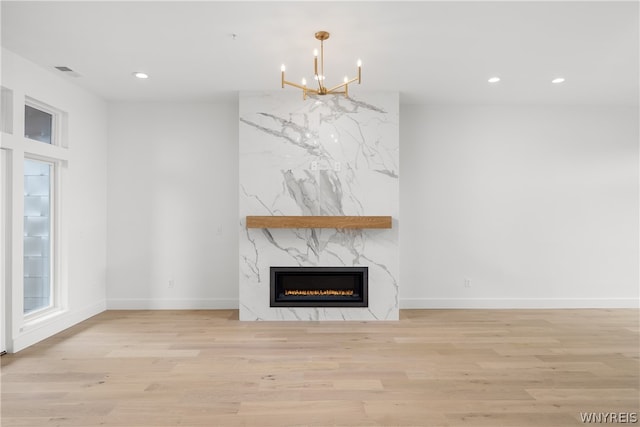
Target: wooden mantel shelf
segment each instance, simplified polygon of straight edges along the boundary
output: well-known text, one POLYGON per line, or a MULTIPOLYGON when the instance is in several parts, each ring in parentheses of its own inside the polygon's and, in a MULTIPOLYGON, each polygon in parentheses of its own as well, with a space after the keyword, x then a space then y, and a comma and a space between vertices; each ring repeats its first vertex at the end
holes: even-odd
POLYGON ((348 229, 361 229, 365 228, 378 229, 387 229, 392 228, 392 216, 246 216, 246 228, 325 228, 348 229))

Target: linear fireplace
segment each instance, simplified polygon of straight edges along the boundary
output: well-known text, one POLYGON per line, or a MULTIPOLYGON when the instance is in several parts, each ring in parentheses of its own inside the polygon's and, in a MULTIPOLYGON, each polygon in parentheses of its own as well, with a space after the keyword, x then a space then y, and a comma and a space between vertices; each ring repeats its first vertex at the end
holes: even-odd
POLYGON ((368 267, 270 267, 270 307, 368 307, 368 267))

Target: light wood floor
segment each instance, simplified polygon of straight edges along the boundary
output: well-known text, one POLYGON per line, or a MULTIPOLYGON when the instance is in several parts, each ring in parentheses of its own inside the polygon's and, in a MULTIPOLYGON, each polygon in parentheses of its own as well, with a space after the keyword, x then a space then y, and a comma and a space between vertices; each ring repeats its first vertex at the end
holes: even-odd
POLYGON ((639 310, 402 310, 400 322, 238 322, 236 310, 215 311, 108 311, 15 355, 6 355, 1 358, 2 426, 333 426, 561 426, 582 425, 580 412, 639 412, 639 310))

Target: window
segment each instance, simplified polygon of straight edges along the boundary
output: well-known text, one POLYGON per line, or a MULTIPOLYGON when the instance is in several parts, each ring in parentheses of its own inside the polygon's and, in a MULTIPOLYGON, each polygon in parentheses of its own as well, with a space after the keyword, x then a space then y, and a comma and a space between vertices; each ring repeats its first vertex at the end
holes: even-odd
POLYGON ((23 310, 25 315, 46 309, 54 305, 53 296, 54 281, 53 266, 53 240, 54 236, 52 224, 53 208, 53 181, 55 168, 53 163, 31 159, 24 159, 24 295, 24 303, 23 310))
MULTIPOLYGON (((68 118, 67 113, 40 101, 2 87, 2 110, 0 128, 2 135, 0 142, 3 163, 0 167, 0 231, 3 243, 0 247, 0 277, 2 286, 6 291, 6 307, 0 307, 0 330, 6 324, 7 338, 6 343, 11 351, 15 344, 16 334, 29 333, 50 324, 68 309, 67 278, 66 211, 64 200, 68 171, 69 152, 66 129, 68 118), (24 133, 18 122, 24 120, 24 133), (14 136, 7 137, 11 130, 14 136)), ((3 294, 0 287, 0 306, 3 294)))
POLYGON ((47 112, 27 104, 25 106, 25 137, 31 139, 49 144, 53 144, 53 114, 47 112))
POLYGON ((61 236, 59 194, 67 156, 65 131, 67 119, 66 113, 33 98, 25 97, 24 136, 26 140, 36 141, 57 147, 54 151, 39 144, 25 144, 23 162, 23 255, 23 305, 22 310, 26 324, 39 321, 52 313, 64 309, 65 305, 63 288, 65 280, 61 275, 61 263, 64 259, 64 254, 60 254, 61 236))

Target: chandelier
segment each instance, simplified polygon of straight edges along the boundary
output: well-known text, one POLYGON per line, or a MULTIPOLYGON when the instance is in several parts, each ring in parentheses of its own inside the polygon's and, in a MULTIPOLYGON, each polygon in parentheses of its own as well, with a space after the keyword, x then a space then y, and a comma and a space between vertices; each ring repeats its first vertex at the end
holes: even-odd
POLYGON ((306 99, 307 94, 323 95, 332 94, 343 94, 348 98, 348 85, 355 82, 361 83, 361 68, 362 64, 360 60, 357 61, 357 77, 350 79, 345 76, 342 83, 330 88, 326 87, 324 82, 325 78, 324 71, 324 53, 323 42, 329 38, 330 33, 323 31, 319 31, 315 33, 315 38, 320 41, 320 61, 318 61, 318 50, 314 48, 314 78, 317 82, 317 88, 307 87, 307 83, 305 77, 300 84, 295 83, 285 80, 285 65, 281 65, 281 77, 282 89, 287 85, 299 88, 303 91, 303 99, 306 99))

